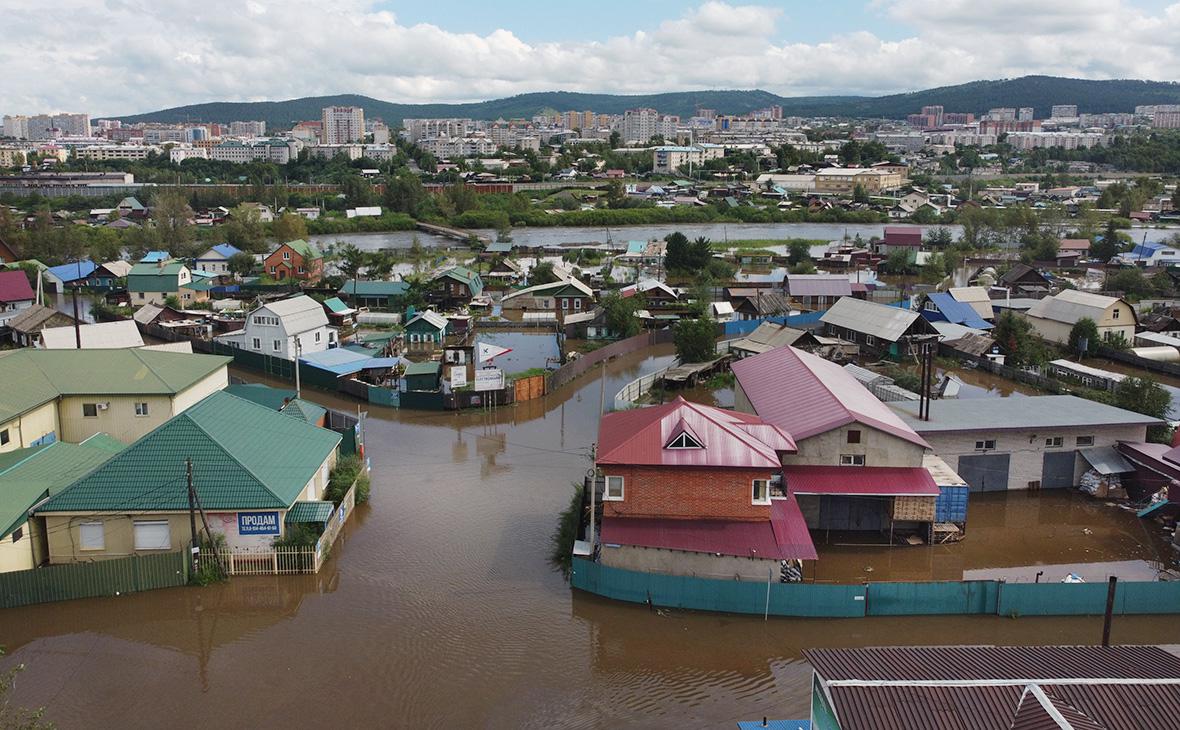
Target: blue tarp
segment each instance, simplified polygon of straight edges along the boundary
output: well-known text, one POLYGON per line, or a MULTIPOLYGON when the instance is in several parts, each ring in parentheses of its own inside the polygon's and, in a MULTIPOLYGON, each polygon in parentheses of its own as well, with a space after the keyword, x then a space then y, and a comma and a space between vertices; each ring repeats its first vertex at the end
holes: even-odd
POLYGON ((95 263, 87 259, 75 262, 47 268, 47 270, 52 276, 62 281, 67 283, 83 279, 89 276, 97 267, 95 263))
MULTIPOLYGON (((991 329, 993 325, 982 319, 969 304, 958 302, 949 293, 935 292, 927 295, 929 300, 934 303, 943 319, 951 323, 984 330, 991 329)), ((936 314, 923 309, 921 314, 929 320, 938 321, 931 315, 936 314)))

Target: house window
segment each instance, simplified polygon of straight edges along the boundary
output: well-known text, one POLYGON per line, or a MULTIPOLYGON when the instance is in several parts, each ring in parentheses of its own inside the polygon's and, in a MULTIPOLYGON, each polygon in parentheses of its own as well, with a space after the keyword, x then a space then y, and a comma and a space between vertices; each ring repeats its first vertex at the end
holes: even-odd
POLYGON ((105 544, 104 527, 102 522, 85 522, 80 524, 79 529, 79 544, 81 550, 105 550, 105 544))
POLYGON ((752 503, 756 505, 763 505, 770 504, 769 485, 768 480, 757 479, 752 481, 752 503))
POLYGON ((1094 445, 1094 436, 1090 435, 1085 436, 1076 436, 1076 446, 1081 447, 1088 447, 1094 445))
POLYGON ((700 443, 686 432, 682 432, 671 441, 666 448, 671 449, 698 449, 703 448, 700 443))
POLYGON ((932 301, 928 300, 924 306, 925 310, 929 312, 937 312, 938 308, 936 304, 932 301))
POLYGON ((0 430, 0 445, 7 445, 10 441, 10 434, 8 429, 3 429, 5 430, 0 430))
POLYGON ((577 311, 582 309, 582 299, 574 299, 573 301, 574 309, 577 311))
POLYGON ((840 457, 840 466, 865 466, 865 456, 862 454, 842 454, 840 457))
POLYGON ((159 521, 137 521, 133 522, 134 536, 134 550, 167 550, 171 548, 170 529, 168 521, 163 520, 159 521))
POLYGON ((861 430, 848 430, 847 433, 847 444, 857 444, 861 443, 861 430))
POLYGON ((23 527, 22 527, 15 530, 12 534, 12 542, 15 543, 19 542, 23 537, 23 527))
POLYGON ((987 439, 985 440, 977 440, 975 443, 975 450, 992 450, 996 448, 996 439, 987 439))
POLYGON ((870 346, 874 346, 876 341, 874 336, 866 334, 864 337, 865 344, 870 346))
POLYGON ((136 402, 134 408, 135 406, 135 415, 139 417, 149 416, 149 407, 147 402, 136 402))
POLYGON ((286 260, 290 260, 291 256, 289 251, 284 251, 283 254, 283 259, 286 260))
POLYGON ((561 306, 562 310, 568 310, 569 308, 569 299, 563 298, 561 300, 561 306))
POLYGON ((142 293, 138 293, 138 299, 140 300, 144 300, 145 298, 145 294, 141 292, 142 293))
POLYGON ((273 349, 276 353, 281 350, 281 340, 275 339, 272 344, 273 349))
POLYGON ((298 268, 298 272, 301 274, 307 273, 304 267, 303 266, 299 266, 298 268))
POLYGON ((253 349, 260 350, 261 348, 261 342, 260 338, 255 337, 252 341, 252 345, 253 349))
POLYGON ((1116 319, 1115 320, 1119 319, 1120 312, 1117 308, 1113 310, 1112 311, 1112 319, 1116 319))
POLYGON ((1063 446, 1063 437, 1059 436, 1052 437, 1046 438, 1045 443, 1046 448, 1055 448, 1063 446))
POLYGON ((273 264, 270 268, 270 272, 271 274, 275 274, 276 272, 276 266, 273 266, 273 264))
POLYGON ((98 408, 96 403, 82 403, 82 411, 83 417, 92 418, 97 417, 98 408))
POLYGON ((605 476, 605 486, 604 501, 622 501, 624 498, 624 477, 620 476, 605 476))
POLYGON ((314 334, 314 341, 317 342, 317 343, 321 341, 321 333, 317 330, 314 334))

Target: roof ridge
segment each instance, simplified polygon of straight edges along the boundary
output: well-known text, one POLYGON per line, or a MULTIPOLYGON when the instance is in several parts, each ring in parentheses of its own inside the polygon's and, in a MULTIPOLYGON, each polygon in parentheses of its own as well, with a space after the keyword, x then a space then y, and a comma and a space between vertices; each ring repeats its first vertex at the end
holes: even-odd
POLYGON ((723 422, 709 414, 702 411, 701 408, 707 408, 717 411, 723 410, 715 407, 700 404, 680 398, 684 403, 707 420, 713 423, 733 437, 746 444, 763 452, 763 456, 772 459, 779 460, 778 453, 769 445, 747 432, 736 429, 732 424, 723 422), (753 440, 756 444, 751 444, 749 440, 753 440))
POLYGON ((278 502, 284 502, 283 498, 275 492, 269 484, 263 480, 247 465, 233 455, 225 445, 202 425, 192 418, 191 413, 202 407, 203 403, 208 403, 211 397, 220 394, 275 414, 279 413, 254 402, 234 395, 223 390, 211 395, 170 420, 175 420, 183 417, 206 436, 228 459, 239 466, 267 492, 271 494, 278 502))

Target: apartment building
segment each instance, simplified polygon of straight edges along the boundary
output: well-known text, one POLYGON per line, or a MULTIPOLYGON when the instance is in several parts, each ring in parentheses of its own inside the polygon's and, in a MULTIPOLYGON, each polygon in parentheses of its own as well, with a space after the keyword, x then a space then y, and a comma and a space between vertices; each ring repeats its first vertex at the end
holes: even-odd
POLYGON ((160 147, 152 145, 96 145, 88 147, 74 149, 75 158, 97 161, 114 160, 143 160, 153 153, 158 154, 162 151, 160 147))
POLYGON ((342 106, 330 106, 322 109, 322 128, 321 139, 324 144, 330 145, 363 142, 365 134, 364 113, 362 107, 342 106))
POLYGON ((639 108, 625 111, 622 121, 621 136, 625 142, 646 142, 656 135, 660 135, 666 138, 674 137, 679 123, 679 117, 660 114, 657 110, 649 108, 639 108))
POLYGON ((893 169, 865 168, 828 168, 816 171, 815 192, 820 193, 848 195, 853 193, 856 187, 861 186, 869 195, 900 188, 906 183, 906 174, 893 169))
POLYGON ((661 146, 653 149, 653 172, 667 174, 693 166, 698 166, 707 161, 724 157, 724 146, 712 144, 699 144, 690 146, 661 146))
POLYGON ((229 132, 231 136, 244 137, 256 137, 265 135, 266 131, 266 121, 235 121, 230 123, 229 128, 229 132))
POLYGON ((1006 141, 1014 148, 1023 150, 1040 148, 1087 149, 1105 144, 1106 136, 1102 134, 1092 133, 1066 132, 1013 132, 1008 134, 1006 141))

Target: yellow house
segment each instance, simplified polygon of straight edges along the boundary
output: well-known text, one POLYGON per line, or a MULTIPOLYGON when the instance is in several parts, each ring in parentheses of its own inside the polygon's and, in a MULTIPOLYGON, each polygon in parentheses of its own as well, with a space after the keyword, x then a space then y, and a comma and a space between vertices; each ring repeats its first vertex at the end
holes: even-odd
POLYGON ((133 349, 111 350, 20 350, 0 352, 0 453, 60 441, 77 443, 98 433, 106 433, 125 443, 130 443, 213 392, 223 389, 228 383, 228 357, 133 349))
POLYGON ((1050 297, 1041 299, 1024 314, 1036 332, 1047 341, 1062 344, 1068 343, 1070 331, 1080 319, 1088 318, 1095 322, 1099 336, 1104 339, 1111 338, 1117 339, 1122 338, 1129 344, 1133 342, 1137 324, 1137 318, 1134 308, 1125 299, 1068 289, 1050 297))

